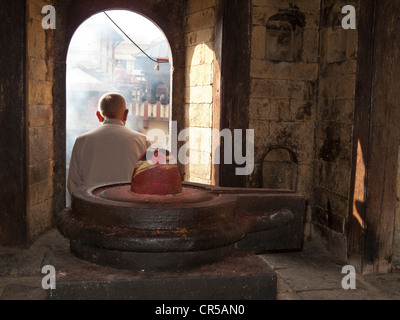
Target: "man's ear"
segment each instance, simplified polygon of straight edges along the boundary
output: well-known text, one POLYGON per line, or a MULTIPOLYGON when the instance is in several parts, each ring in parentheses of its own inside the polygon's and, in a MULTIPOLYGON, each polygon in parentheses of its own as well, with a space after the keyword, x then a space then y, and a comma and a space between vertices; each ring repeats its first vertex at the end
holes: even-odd
POLYGON ((124 116, 123 121, 126 122, 127 120, 128 115, 129 111, 127 108, 124 112, 124 116))
POLYGON ((104 119, 101 114, 100 111, 97 111, 96 113, 97 119, 98 117, 99 122, 103 122, 104 120, 104 119))

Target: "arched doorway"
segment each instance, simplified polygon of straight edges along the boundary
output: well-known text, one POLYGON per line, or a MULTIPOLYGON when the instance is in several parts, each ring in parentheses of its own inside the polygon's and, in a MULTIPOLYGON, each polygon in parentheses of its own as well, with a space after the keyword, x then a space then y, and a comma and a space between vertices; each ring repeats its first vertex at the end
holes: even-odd
MULTIPOLYGON (((75 140, 79 135, 96 128, 99 124, 95 116, 99 97, 108 92, 117 92, 122 94, 125 98, 129 112, 128 116, 127 127, 145 134, 154 129, 161 130, 164 134, 166 144, 168 135, 171 110, 170 100, 171 74, 171 52, 169 44, 164 34, 153 22, 138 14, 127 10, 112 10, 95 14, 83 22, 75 32, 69 46, 67 58, 66 91, 66 176, 68 176, 69 163, 72 150, 75 140)), ((69 196, 67 192, 67 206, 69 203, 69 196)))
POLYGON ((70 42, 77 29, 88 19, 96 14, 113 9, 128 10, 142 15, 159 27, 163 32, 169 43, 171 54, 171 63, 174 67, 171 72, 170 83, 170 103, 171 107, 170 118, 178 123, 177 130, 181 130, 180 126, 183 125, 184 113, 184 92, 171 84, 181 82, 184 77, 185 55, 183 41, 183 26, 178 20, 173 18, 181 15, 182 1, 168 1, 161 3, 155 0, 151 0, 143 2, 135 2, 120 0, 115 0, 111 2, 87 1, 83 2, 72 0, 68 4, 60 3, 57 12, 57 30, 54 36, 54 69, 53 92, 54 102, 53 106, 54 114, 53 124, 55 145, 54 150, 54 156, 53 179, 54 183, 53 210, 54 219, 57 213, 65 208, 66 202, 66 149, 67 127, 66 123, 67 113, 67 93, 66 88, 67 66, 67 56, 70 42), (172 15, 165 15, 166 11, 172 15))

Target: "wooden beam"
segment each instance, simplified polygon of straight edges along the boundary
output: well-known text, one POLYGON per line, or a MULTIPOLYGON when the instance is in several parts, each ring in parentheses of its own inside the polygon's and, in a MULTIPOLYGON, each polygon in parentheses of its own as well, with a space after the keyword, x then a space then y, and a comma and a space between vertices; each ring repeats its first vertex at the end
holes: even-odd
POLYGON ((7 1, 3 5, 0 32, 0 52, 2 59, 0 66, 0 125, 2 132, 0 138, 0 245, 6 245, 25 248, 29 246, 29 236, 27 216, 27 160, 26 134, 27 134, 25 105, 26 75, 26 39, 25 0, 7 1))
MULTIPOLYGON (((232 138, 234 129, 240 129, 244 130, 248 129, 249 121, 249 103, 250 81, 250 59, 251 49, 250 45, 251 33, 251 18, 250 1, 236 0, 224 0, 224 14, 223 37, 222 55, 221 68, 222 78, 221 129, 229 128, 232 132, 232 138)), ((224 158, 224 142, 222 139, 221 146, 220 185, 228 187, 246 187, 246 176, 239 176, 235 174, 236 165, 223 164, 224 158)), ((243 138, 242 150, 246 150, 245 145, 244 133, 243 138)), ((232 149, 232 160, 234 158, 232 149)))
POLYGON ((391 265, 393 245, 394 217, 396 204, 397 167, 400 136, 399 124, 400 120, 400 80, 398 76, 400 72, 400 37, 397 20, 400 15, 400 8, 391 1, 375 1, 375 10, 373 4, 362 3, 358 28, 359 32, 359 62, 356 98, 354 141, 354 167, 352 197, 352 210, 349 217, 349 252, 349 262, 354 264, 365 274, 373 274, 386 273, 391 270, 391 265))
POLYGON ((372 105, 373 78, 374 36, 375 10, 375 0, 370 0, 365 5, 361 6, 357 16, 358 42, 357 73, 354 116, 352 169, 349 205, 350 203, 348 222, 348 263, 356 267, 359 273, 362 271, 363 263, 365 220, 365 206, 367 190, 367 176, 370 130, 370 117, 372 105))

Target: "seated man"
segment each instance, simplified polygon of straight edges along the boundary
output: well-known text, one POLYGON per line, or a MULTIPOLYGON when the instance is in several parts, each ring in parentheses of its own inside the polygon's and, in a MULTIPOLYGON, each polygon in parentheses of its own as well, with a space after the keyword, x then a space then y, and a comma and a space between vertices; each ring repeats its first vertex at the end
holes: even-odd
POLYGON ((68 190, 71 195, 78 187, 104 183, 121 182, 130 182, 137 161, 150 145, 146 140, 146 136, 138 132, 126 128, 125 125, 129 111, 126 107, 126 102, 123 96, 117 93, 109 93, 102 96, 99 102, 99 109, 96 114, 99 120, 102 124, 97 128, 78 137, 75 142, 71 157, 67 186, 68 190))

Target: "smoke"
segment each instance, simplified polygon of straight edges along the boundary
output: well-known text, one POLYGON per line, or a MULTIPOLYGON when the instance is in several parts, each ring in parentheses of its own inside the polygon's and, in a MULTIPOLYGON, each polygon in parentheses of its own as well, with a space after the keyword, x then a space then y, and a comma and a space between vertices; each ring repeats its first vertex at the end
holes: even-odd
MULTIPOLYGON (((117 29, 104 13, 99 13, 86 20, 76 31, 70 43, 67 59, 66 94, 67 98, 66 132, 66 150, 67 176, 73 146, 78 136, 95 128, 100 125, 96 116, 98 101, 101 96, 108 92, 119 92, 125 97, 129 111, 128 120, 126 126, 131 129, 146 133, 147 122, 143 123, 143 117, 135 115, 138 108, 152 97, 151 89, 154 82, 163 82, 168 91, 163 92, 162 103, 169 104, 170 64, 166 63, 160 64, 159 71, 153 69, 157 65, 148 58, 117 29)), ((164 34, 151 21, 140 15, 129 11, 114 10, 106 12, 128 35, 139 46, 152 58, 170 58, 170 49, 164 34)), ((168 122, 158 124, 168 128, 168 122)), ((69 205, 69 194, 66 199, 69 205)), ((151 125, 157 127, 157 123, 151 125)))

